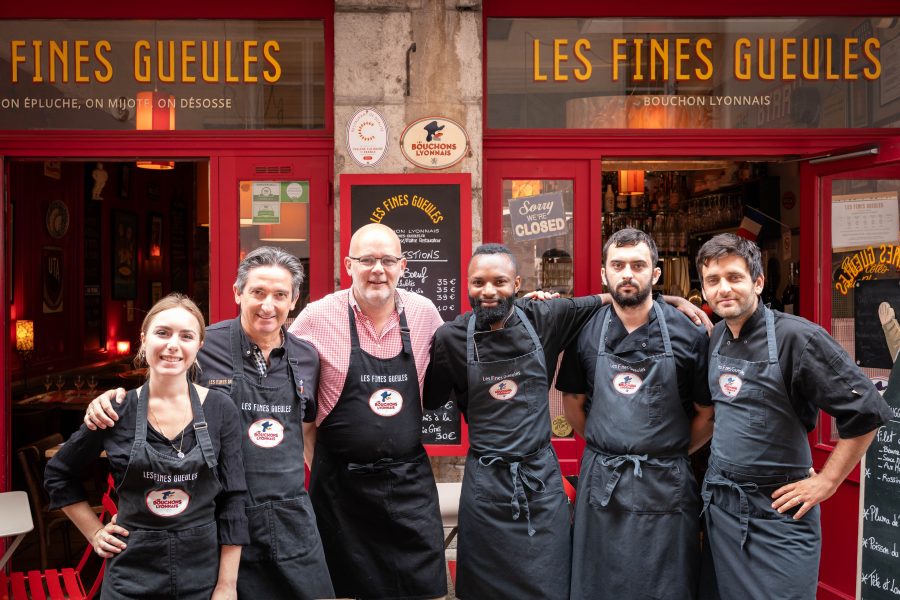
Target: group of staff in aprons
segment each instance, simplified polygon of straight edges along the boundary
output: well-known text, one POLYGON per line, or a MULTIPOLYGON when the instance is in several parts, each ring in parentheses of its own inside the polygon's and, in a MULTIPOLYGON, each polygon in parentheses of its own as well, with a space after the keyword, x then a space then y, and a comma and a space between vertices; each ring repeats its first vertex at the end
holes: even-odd
MULTIPOLYGON (((710 569, 722 598, 813 598, 815 587, 787 593, 769 587, 772 565, 793 573, 800 553, 813 572, 818 561, 817 512, 806 512, 831 495, 865 450, 875 433, 842 441, 821 474, 806 476, 812 461, 792 456, 790 466, 743 455, 746 419, 741 401, 790 405, 771 353, 759 363, 739 364, 712 351, 709 384, 717 414, 714 432, 709 410, 697 404, 694 416, 680 412, 671 338, 661 306, 646 294, 659 274, 652 259, 652 238, 605 244, 603 278, 613 292, 613 309, 578 313, 579 325, 600 317, 603 339, 613 310, 626 327, 635 325, 638 305, 646 318, 652 310, 662 337, 663 353, 629 363, 598 347, 590 410, 581 422, 587 443, 578 498, 572 547, 572 522, 550 436, 546 398, 555 365, 548 364, 542 341, 553 335, 554 319, 546 320, 539 332, 520 306, 504 302, 519 291, 517 265, 509 250, 476 252, 469 270, 469 296, 475 312, 463 316, 467 418, 471 442, 460 505, 458 596, 465 599, 602 597, 633 598, 695 598, 698 575, 700 499, 686 460, 687 452, 713 436, 713 460, 702 492, 710 569), (511 318, 520 325, 530 350, 501 360, 481 360, 478 343, 501 329, 511 318), (609 248, 647 250, 641 274, 632 259, 609 263, 609 248), (718 370, 748 373, 759 371, 759 380, 722 388, 718 370), (784 536, 803 542, 785 551, 784 536), (498 276, 502 285, 485 284, 498 276)), ((355 283, 384 286, 403 348, 395 358, 381 359, 362 351, 357 320, 371 304, 351 291, 356 308, 349 309, 350 359, 340 399, 320 429, 312 464, 313 503, 302 488, 303 438, 311 426, 303 407, 318 374, 299 372, 282 324, 297 299, 298 281, 290 263, 262 260, 245 269, 259 281, 234 287, 242 315, 230 323, 225 363, 230 364, 230 379, 206 378, 210 387, 223 386, 241 410, 247 477, 251 545, 258 548, 252 557, 242 556, 237 588, 240 597, 317 598, 338 595, 366 598, 434 598, 446 595, 441 528, 433 475, 418 439, 421 415, 421 363, 416 362, 409 335, 422 327, 394 305, 396 285, 405 267, 399 239, 387 226, 369 225, 354 234, 346 266, 355 283), (276 390, 254 374, 254 361, 268 360, 273 335, 280 336, 291 386, 276 390), (391 401, 387 392, 403 397, 402 405, 391 401)), ((698 261, 707 300, 730 328, 755 307, 763 278, 741 244, 698 261), (745 271, 751 290, 742 311, 734 312, 735 269, 745 271), (714 278, 724 265, 735 268, 714 278)), ((94 427, 111 427, 117 417, 108 392, 93 402, 84 421, 94 427)), ((787 436, 790 413, 772 406, 767 438, 787 436)), ((792 436, 789 443, 807 447, 805 436, 792 436)), ((170 528, 182 529, 177 517, 170 528)))

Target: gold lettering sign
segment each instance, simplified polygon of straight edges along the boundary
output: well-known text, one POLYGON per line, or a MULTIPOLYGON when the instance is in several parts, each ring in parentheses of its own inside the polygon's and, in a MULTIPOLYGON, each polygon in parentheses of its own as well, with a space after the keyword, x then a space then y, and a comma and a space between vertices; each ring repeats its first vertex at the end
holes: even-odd
POLYGON ((840 294, 845 295, 852 289, 857 281, 861 281, 875 279, 876 275, 887 273, 891 268, 900 270, 900 245, 890 244, 880 244, 877 250, 874 246, 870 246, 844 258, 840 266, 840 270, 836 276, 835 288, 840 294))

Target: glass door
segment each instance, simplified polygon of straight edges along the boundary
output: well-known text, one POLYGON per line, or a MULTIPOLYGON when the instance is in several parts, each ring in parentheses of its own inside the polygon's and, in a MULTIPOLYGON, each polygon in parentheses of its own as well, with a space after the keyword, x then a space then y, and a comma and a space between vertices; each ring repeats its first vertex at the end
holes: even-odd
MULTIPOLYGON (((600 196, 590 193, 599 189, 600 171, 599 160, 518 160, 489 160, 486 164, 486 197, 483 214, 484 242, 500 242, 510 247, 518 260, 522 284, 522 293, 538 289, 560 293, 564 297, 600 292, 598 257, 600 246, 600 202, 591 203, 589 198, 600 196)), ((562 396, 551 383, 551 390, 548 398, 553 434, 553 441, 564 475, 577 473, 585 442, 573 433, 563 414, 562 396)))
MULTIPOLYGON (((827 329, 882 392, 886 388, 900 343, 895 337, 900 308, 900 154, 895 144, 883 144, 879 149, 847 152, 843 158, 814 158, 801 166, 802 226, 811 230, 803 238, 802 258, 815 268, 802 270, 799 289, 801 314, 827 329)), ((819 587, 840 591, 851 598, 857 587, 858 516, 860 508, 860 472, 856 468, 822 509, 823 548, 819 587)), ((820 470, 839 439, 834 419, 822 411, 817 428, 810 435, 815 469, 820 470)))
POLYGON ((218 277, 210 279, 220 281, 219 318, 227 318, 236 314, 231 290, 238 262, 250 251, 264 245, 278 246, 298 257, 303 265, 305 276, 297 305, 288 318, 289 323, 309 301, 321 297, 335 289, 333 262, 333 215, 330 191, 328 160, 323 157, 241 157, 220 159, 217 173, 210 172, 211 181, 218 181, 220 214, 210 213, 210 222, 219 221, 219 227, 212 230, 221 232, 219 240, 223 255, 234 259, 217 261, 218 277))

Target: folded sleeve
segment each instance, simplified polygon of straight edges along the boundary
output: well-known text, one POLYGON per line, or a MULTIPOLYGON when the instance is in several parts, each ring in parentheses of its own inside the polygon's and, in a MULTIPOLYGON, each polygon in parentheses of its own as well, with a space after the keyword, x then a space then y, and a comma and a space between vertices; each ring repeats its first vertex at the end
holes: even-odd
POLYGON ((218 527, 218 537, 220 545, 248 545, 249 541, 248 521, 245 512, 246 494, 247 490, 241 446, 242 440, 241 436, 240 417, 238 410, 230 398, 211 390, 205 404, 212 400, 221 411, 220 448, 218 460, 218 476, 223 489, 216 498, 216 516, 218 527))

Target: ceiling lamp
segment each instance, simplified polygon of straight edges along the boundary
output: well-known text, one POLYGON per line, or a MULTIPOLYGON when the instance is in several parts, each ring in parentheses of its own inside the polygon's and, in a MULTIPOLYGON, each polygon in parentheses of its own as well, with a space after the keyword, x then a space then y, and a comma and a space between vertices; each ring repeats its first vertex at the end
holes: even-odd
MULTIPOLYGON (((149 92, 145 91, 137 93, 136 122, 136 129, 140 131, 175 131, 175 99, 173 95, 165 94, 155 91, 149 92)), ((174 169, 174 161, 146 160, 138 160, 135 165, 140 168, 156 170, 169 170, 174 169)))
POLYGON ((618 193, 629 195, 640 195, 644 193, 644 171, 638 170, 620 170, 618 174, 618 193))

